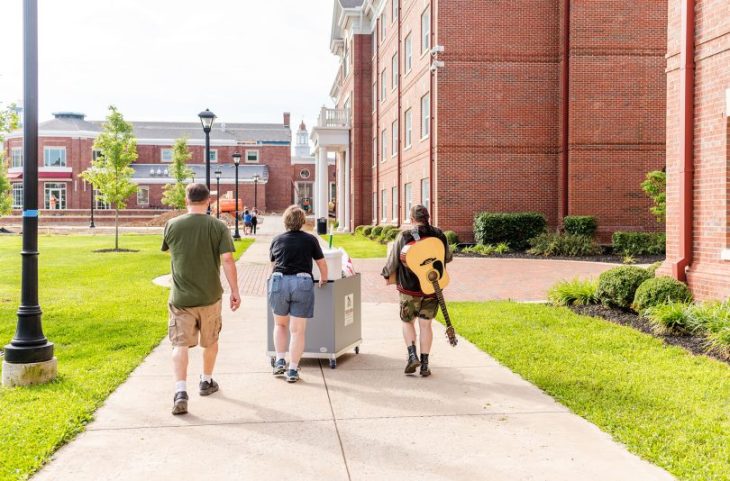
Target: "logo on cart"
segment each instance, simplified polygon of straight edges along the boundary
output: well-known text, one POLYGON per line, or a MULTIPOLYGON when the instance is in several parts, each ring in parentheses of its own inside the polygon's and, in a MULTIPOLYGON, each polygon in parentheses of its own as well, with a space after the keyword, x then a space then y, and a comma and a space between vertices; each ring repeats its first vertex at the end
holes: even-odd
POLYGON ((344 325, 348 326, 354 323, 354 293, 350 293, 345 296, 344 309, 344 325))

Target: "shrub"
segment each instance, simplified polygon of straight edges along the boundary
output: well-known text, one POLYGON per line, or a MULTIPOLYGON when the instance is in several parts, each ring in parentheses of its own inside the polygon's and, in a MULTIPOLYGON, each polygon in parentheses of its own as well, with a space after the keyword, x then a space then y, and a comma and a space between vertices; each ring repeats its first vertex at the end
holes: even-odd
POLYGON ((548 298, 553 304, 563 306, 596 304, 598 302, 597 291, 598 284, 597 280, 581 280, 576 278, 572 280, 559 282, 551 288, 548 294, 548 298))
POLYGON ((365 228, 369 226, 363 225, 361 225, 356 227, 354 233, 357 234, 363 235, 364 231, 365 228))
POLYGON ((689 330, 689 317, 688 313, 689 305, 681 302, 671 302, 673 303, 660 304, 649 308, 643 313, 648 319, 653 332, 658 335, 677 334, 687 333, 689 330))
POLYGON ((647 173, 645 181, 641 185, 642 189, 645 193, 652 201, 654 205, 650 208, 650 212, 656 217, 659 222, 664 223, 666 216, 666 185, 667 177, 665 172, 661 171, 652 171, 647 173))
POLYGON ((663 262, 659 261, 652 264, 648 267, 647 266, 647 271, 650 272, 651 275, 654 276, 656 275, 656 271, 660 266, 661 268, 662 263, 663 262))
POLYGON ((377 239, 380 235, 382 233, 383 227, 384 226, 374 226, 371 231, 369 237, 372 239, 377 239))
POLYGON ((604 272, 599 276, 597 295, 602 304, 609 306, 624 308, 628 308, 632 305, 636 291, 641 284, 652 276, 647 270, 636 266, 620 266, 604 272))
POLYGON ((381 235, 381 242, 383 243, 387 243, 391 241, 395 240, 400 231, 399 229, 395 228, 388 230, 385 234, 381 235))
POLYGON ((488 256, 493 254, 495 251, 495 246, 490 244, 482 245, 484 244, 476 244, 478 245, 471 246, 463 249, 462 252, 466 253, 482 255, 488 256))
POLYGON ((582 235, 548 233, 544 233, 530 240, 531 247, 528 252, 535 255, 554 256, 584 256, 597 255, 601 253, 601 247, 590 237, 582 235))
POLYGON ((504 242, 497 244, 494 248, 494 252, 498 254, 504 254, 510 252, 510 248, 508 244, 504 242))
POLYGON ((574 235, 579 235, 591 237, 594 237, 597 227, 597 221, 595 217, 591 216, 566 216, 563 220, 564 229, 566 233, 574 235))
POLYGON ((386 225, 384 226, 383 226, 382 230, 379 236, 380 238, 381 239, 385 237, 389 231, 396 229, 398 228, 392 225, 386 225))
POLYGON ((362 231, 362 234, 367 237, 369 237, 372 231, 373 227, 371 226, 365 226, 362 231))
POLYGON ((724 302, 710 302, 692 306, 688 310, 688 323, 691 330, 703 332, 706 338, 705 344, 707 351, 713 352, 722 358, 730 361, 730 301, 724 302))
POLYGON ((503 242, 507 243, 512 249, 523 250, 529 246, 528 240, 545 232, 546 228, 546 219, 542 214, 529 212, 525 213, 493 213, 483 212, 475 215, 474 226, 475 241, 479 244, 495 244, 503 242))
POLYGON ((647 280, 640 285, 635 294, 633 308, 638 312, 643 312, 645 309, 659 305, 675 302, 688 303, 692 301, 692 294, 685 284, 673 278, 664 276, 660 277, 654 277, 647 280))
POLYGON ((454 231, 448 230, 444 232, 445 236, 449 245, 454 244, 458 244, 459 242, 459 237, 454 231))
POLYGON ((615 232, 612 237, 612 241, 614 253, 619 254, 636 256, 639 255, 659 255, 665 253, 666 238, 666 234, 662 233, 630 232, 615 232))

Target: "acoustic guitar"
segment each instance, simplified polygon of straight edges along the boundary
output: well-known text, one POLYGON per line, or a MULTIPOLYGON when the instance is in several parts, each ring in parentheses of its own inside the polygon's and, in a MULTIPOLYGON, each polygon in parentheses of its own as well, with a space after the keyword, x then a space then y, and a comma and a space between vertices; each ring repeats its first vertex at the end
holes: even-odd
POLYGON ((443 295, 442 289, 448 286, 450 278, 445 268, 445 247, 442 241, 436 237, 427 237, 410 243, 404 247, 401 253, 401 260, 418 278, 422 292, 427 295, 435 294, 446 323, 446 335, 451 345, 456 346, 458 342, 455 332, 451 322, 443 295))

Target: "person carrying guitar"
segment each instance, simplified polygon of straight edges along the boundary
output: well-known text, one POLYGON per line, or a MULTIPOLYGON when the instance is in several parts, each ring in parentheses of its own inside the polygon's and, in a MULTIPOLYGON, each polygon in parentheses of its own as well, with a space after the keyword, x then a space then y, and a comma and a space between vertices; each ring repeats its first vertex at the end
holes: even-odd
POLYGON ((389 285, 394 277, 400 299, 400 317, 402 321, 403 334, 408 353, 407 363, 405 369, 405 374, 414 374, 420 365, 420 375, 425 377, 431 374, 429 367, 429 355, 433 340, 432 321, 439 310, 439 302, 435 295, 426 296, 421 290, 419 280, 409 268, 401 261, 401 254, 404 247, 410 243, 429 237, 438 237, 445 245, 445 263, 451 262, 452 256, 447 240, 442 231, 429 223, 429 213, 426 207, 422 205, 414 205, 410 211, 410 220, 412 228, 399 233, 390 252, 386 264, 381 273, 389 285), (418 318, 421 356, 419 361, 416 346, 417 336, 415 326, 415 319, 418 318))

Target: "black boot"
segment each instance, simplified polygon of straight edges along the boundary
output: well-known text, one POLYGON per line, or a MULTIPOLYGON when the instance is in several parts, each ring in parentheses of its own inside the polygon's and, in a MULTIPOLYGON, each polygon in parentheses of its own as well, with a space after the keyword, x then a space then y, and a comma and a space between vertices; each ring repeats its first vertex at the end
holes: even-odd
POLYGON ((406 367, 404 372, 407 374, 415 374, 416 370, 420 365, 416 349, 415 343, 408 347, 408 358, 406 367))
POLYGON ((425 354, 423 353, 421 354, 420 369, 420 375, 424 377, 430 376, 431 372, 429 368, 429 354, 425 354))

